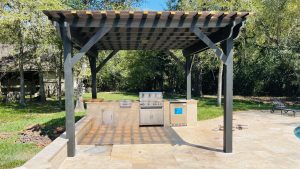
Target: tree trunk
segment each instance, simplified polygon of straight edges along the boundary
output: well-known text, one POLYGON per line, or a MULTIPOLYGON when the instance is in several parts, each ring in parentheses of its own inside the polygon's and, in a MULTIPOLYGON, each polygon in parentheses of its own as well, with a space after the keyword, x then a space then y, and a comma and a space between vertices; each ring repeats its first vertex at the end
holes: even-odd
POLYGON ((198 92, 199 90, 199 96, 202 97, 203 97, 203 93, 202 88, 203 90, 202 85, 202 80, 203 82, 202 73, 202 68, 200 68, 199 75, 199 81, 198 88, 199 86, 198 92))
POLYGON ((217 102, 218 106, 221 106, 222 89, 222 82, 223 68, 223 63, 221 62, 219 66, 218 79, 218 85, 217 98, 217 102))
POLYGON ((23 60, 24 50, 23 46, 22 31, 20 27, 19 29, 18 36, 20 44, 18 60, 19 65, 20 79, 20 99, 19 101, 20 105, 25 106, 25 92, 24 75, 24 65, 23 60))
POLYGON ((97 77, 95 72, 92 72, 92 99, 97 99, 97 77))
POLYGON ((81 112, 85 111, 84 106, 83 99, 82 95, 83 97, 84 91, 84 85, 80 77, 77 81, 78 86, 77 84, 76 101, 75 112, 81 112))
POLYGON ((30 93, 30 102, 32 102, 33 97, 31 96, 35 93, 34 92, 36 86, 34 82, 34 76, 33 78, 34 74, 32 74, 31 79, 30 93))
MULTIPOLYGON (((20 79, 20 102, 19 102, 23 107, 25 104, 25 90, 24 77, 24 73, 23 62, 21 58, 20 57, 19 63, 20 79)), ((22 53, 24 52, 20 53, 20 54, 24 54, 22 53)), ((22 57, 24 56, 19 56, 22 57)))
POLYGON ((164 90, 163 85, 164 80, 163 75, 163 74, 162 72, 160 79, 160 91, 163 91, 164 90))
MULTIPOLYGON (((192 88, 193 88, 195 89, 193 94, 192 95, 196 97, 199 97, 199 81, 200 83, 199 78, 199 73, 198 69, 195 68, 193 71, 194 71, 194 74, 192 76, 192 81, 193 79, 192 84, 192 88)), ((196 67, 195 65, 194 67, 196 67)))
MULTIPOLYGON (((202 70, 201 66, 200 68, 197 67, 196 71, 195 69, 195 80, 196 80, 194 85, 195 89, 195 96, 200 97, 204 96, 203 95, 202 86, 202 70)), ((199 66, 198 64, 197 66, 199 66)))
POLYGON ((46 101, 45 90, 44 82, 43 73, 41 69, 40 68, 38 73, 39 75, 39 83, 40 89, 39 87, 40 102, 42 102, 42 103, 46 101))

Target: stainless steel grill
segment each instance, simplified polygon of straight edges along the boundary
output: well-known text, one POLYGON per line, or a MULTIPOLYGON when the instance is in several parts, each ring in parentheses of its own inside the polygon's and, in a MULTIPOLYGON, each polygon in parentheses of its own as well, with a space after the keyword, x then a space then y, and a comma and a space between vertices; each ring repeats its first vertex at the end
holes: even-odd
POLYGON ((140 103, 140 107, 143 108, 160 108, 164 105, 163 104, 162 92, 141 92, 139 93, 140 103))
POLYGON ((141 92, 139 93, 140 103, 140 125, 163 125, 163 99, 162 92, 141 92))

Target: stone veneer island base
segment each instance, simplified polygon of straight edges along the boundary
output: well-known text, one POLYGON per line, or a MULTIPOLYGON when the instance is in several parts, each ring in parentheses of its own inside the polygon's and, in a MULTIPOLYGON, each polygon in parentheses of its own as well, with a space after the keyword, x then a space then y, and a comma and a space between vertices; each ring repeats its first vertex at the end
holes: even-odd
MULTIPOLYGON (((97 102, 93 101, 91 102, 86 102, 87 106, 87 116, 92 116, 93 121, 94 121, 93 125, 101 125, 124 126, 131 126, 138 127, 140 124, 139 119, 140 121, 140 110, 139 101, 132 101, 130 107, 122 108, 119 101, 101 101, 97 102)), ((197 121, 197 100, 164 100, 163 105, 163 126, 166 127, 174 126, 172 121, 172 117, 177 115, 174 115, 174 109, 171 109, 177 107, 171 106, 175 103, 184 109, 182 113, 177 116, 185 116, 185 121, 183 125, 192 126, 196 125, 197 121)))

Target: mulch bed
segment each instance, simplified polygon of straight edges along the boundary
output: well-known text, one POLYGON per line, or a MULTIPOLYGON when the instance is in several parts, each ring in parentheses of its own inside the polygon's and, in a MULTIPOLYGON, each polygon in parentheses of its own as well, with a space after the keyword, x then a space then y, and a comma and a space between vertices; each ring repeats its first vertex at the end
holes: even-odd
POLYGON ((42 125, 38 124, 34 125, 33 125, 26 127, 23 131, 19 133, 20 135, 20 137, 19 142, 24 143, 33 143, 40 147, 44 147, 51 143, 52 141, 53 140, 58 137, 58 136, 64 132, 64 128, 62 127, 56 127, 52 132, 51 130, 51 134, 50 139, 48 135, 44 134, 45 132, 46 131, 42 131, 46 128, 42 125), (53 138, 54 136, 54 139, 53 138))

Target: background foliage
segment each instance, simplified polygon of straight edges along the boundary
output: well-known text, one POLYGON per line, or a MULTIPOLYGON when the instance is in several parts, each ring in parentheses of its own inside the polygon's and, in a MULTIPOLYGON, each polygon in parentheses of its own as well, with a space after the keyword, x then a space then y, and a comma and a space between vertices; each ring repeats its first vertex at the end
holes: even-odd
MULTIPOLYGON (((247 11, 255 13, 255 16, 250 16, 241 33, 239 38, 235 41, 234 70, 234 95, 241 95, 300 96, 300 77, 299 79, 300 59, 299 49, 300 41, 300 30, 299 26, 300 6, 297 0, 233 0, 229 1, 219 0, 168 0, 168 8, 171 10, 196 10, 247 11)), ((102 90, 123 90, 127 91, 158 90, 184 92, 185 87, 185 82, 184 71, 180 64, 173 60, 169 57, 157 52, 147 51, 149 52, 131 52, 121 53, 107 65, 106 69, 99 74, 99 77, 107 77, 107 79, 101 79, 99 86, 102 90)), ((213 53, 209 50, 198 55, 193 66, 193 81, 192 85, 194 95, 199 96, 202 92, 205 94, 216 94, 217 90, 217 81, 219 60, 215 58, 213 53)), ((180 60, 184 63, 184 59, 181 55, 180 51, 175 51, 180 60)))
MULTIPOLYGON (((168 10, 194 10, 249 11, 255 13, 254 17, 250 16, 241 33, 239 38, 235 40, 234 69, 234 95, 241 95, 300 96, 300 90, 300 23, 300 5, 299 0, 215 0, 168 0, 168 10)), ((22 43, 29 48, 32 44, 39 43, 39 48, 31 51, 31 56, 38 57, 52 53, 48 46, 55 45, 55 55, 59 55, 60 42, 56 37, 52 26, 41 13, 41 9, 135 9, 144 1, 138 0, 66 0, 62 1, 56 0, 41 0, 33 1, 25 0, 17 1, 3 0, 1 3, 0 42, 19 45, 20 40, 16 35, 21 28, 22 32, 22 43), (20 4, 17 8, 5 4, 20 4), (22 23, 20 27, 16 27, 17 23, 22 23), (41 28, 46 31, 42 33, 41 28)), ((168 92, 185 93, 185 81, 184 64, 185 60, 180 51, 172 51, 178 56, 177 60, 159 51, 121 51, 97 74, 98 91, 126 91, 135 92, 143 90, 160 90, 168 92)), ((192 72, 192 89, 195 96, 203 94, 217 94, 218 71, 220 62, 214 55, 212 51, 208 50, 196 56, 192 72)), ((99 52, 98 64, 107 56, 108 52, 99 52)), ((90 72, 86 77, 88 87, 90 84, 90 72)), ((76 74, 80 74, 81 66, 77 66, 76 74)), ((89 63, 86 58, 81 62, 89 63)), ((53 62, 56 70, 57 62, 53 62)))

